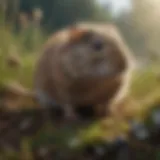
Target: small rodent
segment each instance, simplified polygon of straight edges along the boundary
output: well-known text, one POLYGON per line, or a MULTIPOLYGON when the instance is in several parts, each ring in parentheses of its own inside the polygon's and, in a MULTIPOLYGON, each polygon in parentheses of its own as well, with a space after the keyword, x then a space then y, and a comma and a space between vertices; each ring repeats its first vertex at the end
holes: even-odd
POLYGON ((107 108, 119 102, 126 96, 128 89, 134 64, 134 59, 118 30, 117 27, 112 24, 102 24, 85 22, 87 23, 78 23, 74 25, 71 25, 53 34, 46 43, 36 67, 34 77, 35 90, 42 104, 48 107, 52 103, 61 105, 65 111, 66 115, 73 116, 73 109, 77 106, 87 106, 91 105, 98 106, 101 104, 105 104, 103 113, 107 112, 107 108))

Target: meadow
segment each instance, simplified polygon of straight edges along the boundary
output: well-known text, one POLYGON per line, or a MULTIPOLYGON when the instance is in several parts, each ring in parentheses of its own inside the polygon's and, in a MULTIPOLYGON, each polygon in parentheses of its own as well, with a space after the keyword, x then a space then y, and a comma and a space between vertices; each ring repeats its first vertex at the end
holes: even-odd
MULTIPOLYGON (((154 109, 160 108, 160 65, 159 61, 152 61, 147 65, 136 70, 133 76, 132 83, 128 97, 121 113, 123 118, 119 121, 114 117, 107 117, 102 124, 98 121, 79 124, 79 128, 76 124, 69 124, 62 121, 57 121, 53 114, 50 110, 51 118, 46 119, 47 116, 43 114, 43 109, 39 109, 39 107, 29 93, 32 92, 34 68, 35 64, 40 52, 42 44, 47 38, 39 31, 33 31, 34 34, 30 34, 25 32, 19 35, 14 35, 10 28, 2 26, 0 28, 0 96, 0 115, 1 113, 0 122, 0 159, 5 160, 22 160, 47 159, 45 160, 53 159, 57 156, 57 160, 66 159, 63 157, 72 156, 68 159, 74 159, 79 155, 77 159, 87 159, 86 156, 82 157, 82 151, 84 147, 90 144, 98 145, 99 141, 105 143, 110 144, 117 136, 124 137, 130 142, 130 139, 125 137, 130 136, 129 132, 132 126, 128 122, 133 120, 148 124, 148 118, 154 109), (7 89, 17 93, 14 98, 9 94, 3 94, 7 89)), ((152 147, 152 145, 147 141, 146 144, 152 147)), ((143 144, 145 141, 138 141, 143 144)), ((148 150, 144 153, 147 155, 148 150)))

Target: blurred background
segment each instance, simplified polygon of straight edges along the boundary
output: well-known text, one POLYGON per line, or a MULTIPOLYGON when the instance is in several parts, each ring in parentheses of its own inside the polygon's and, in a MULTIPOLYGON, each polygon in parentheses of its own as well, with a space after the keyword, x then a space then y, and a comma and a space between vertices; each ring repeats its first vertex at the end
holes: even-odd
POLYGON ((160 103, 160 11, 160 0, 61 0, 0 0, 0 160, 50 160, 54 159, 61 160, 70 160, 74 159, 87 160, 103 160, 107 159, 124 160, 133 160, 151 159, 160 160, 159 148, 160 142, 159 138, 160 134, 160 115, 159 111, 160 103), (113 23, 119 28, 127 43, 137 60, 137 69, 132 81, 131 89, 122 111, 123 121, 118 121, 111 117, 107 118, 102 126, 97 122, 81 125, 77 128, 77 124, 65 124, 65 122, 56 119, 52 110, 49 111, 51 117, 46 119, 45 109, 40 109, 33 97, 32 92, 32 82, 34 66, 40 52, 42 45, 51 34, 64 27, 79 21, 83 21, 113 23))

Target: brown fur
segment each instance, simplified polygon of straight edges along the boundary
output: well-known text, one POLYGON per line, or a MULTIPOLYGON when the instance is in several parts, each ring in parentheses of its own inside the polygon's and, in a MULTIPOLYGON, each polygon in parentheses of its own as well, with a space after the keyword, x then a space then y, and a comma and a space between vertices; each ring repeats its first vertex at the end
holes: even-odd
MULTIPOLYGON (((35 73, 35 90, 39 89, 54 100, 59 104, 64 105, 68 104, 72 106, 87 105, 93 105, 97 106, 100 104, 105 104, 105 108, 117 103, 123 99, 127 93, 131 75, 133 58, 129 50, 123 41, 119 32, 116 27, 112 25, 92 24, 85 24, 81 23, 76 25, 72 28, 69 27, 57 32, 49 38, 48 42, 45 45, 37 65, 35 73), (91 51, 90 46, 92 39, 101 40, 105 42, 107 46, 104 52, 103 51, 97 54, 96 52, 92 54, 91 51), (108 58, 104 57, 106 64, 111 62, 111 67, 108 75, 102 73, 102 77, 99 73, 97 68, 94 68, 98 62, 99 65, 99 60, 103 60, 103 55, 107 53, 107 57, 108 58), (75 46, 76 51, 72 50, 75 46), (92 69, 92 61, 94 65, 92 69), (79 55, 79 50, 81 52, 79 55)), ((107 70, 103 72, 107 72, 107 70)))

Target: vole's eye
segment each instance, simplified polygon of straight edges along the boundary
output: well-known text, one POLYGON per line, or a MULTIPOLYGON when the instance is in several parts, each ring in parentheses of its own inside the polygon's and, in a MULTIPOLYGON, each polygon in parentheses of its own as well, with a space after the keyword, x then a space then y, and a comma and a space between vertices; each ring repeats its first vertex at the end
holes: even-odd
POLYGON ((104 44, 101 40, 97 40, 93 42, 92 43, 92 48, 97 51, 99 51, 103 49, 104 48, 104 44))

